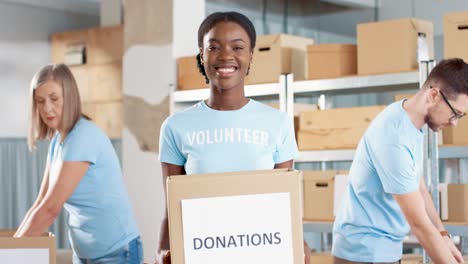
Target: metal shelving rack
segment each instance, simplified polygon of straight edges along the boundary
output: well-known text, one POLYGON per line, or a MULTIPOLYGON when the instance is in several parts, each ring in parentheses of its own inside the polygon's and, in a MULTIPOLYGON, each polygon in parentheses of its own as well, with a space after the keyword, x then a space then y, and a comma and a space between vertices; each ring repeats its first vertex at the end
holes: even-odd
MULTIPOLYGON (((318 95, 322 93, 330 93, 361 92, 361 91, 378 93, 390 91, 403 90, 407 89, 409 85, 421 88, 434 64, 433 62, 420 62, 420 71, 366 76, 355 76, 330 79, 299 81, 294 81, 292 75, 287 75, 287 103, 286 108, 290 117, 293 118, 294 112, 294 102, 296 97, 303 96, 318 95)), ((426 182, 429 186, 437 209, 439 209, 439 196, 438 192, 439 176, 438 159, 455 159, 468 158, 468 147, 458 146, 438 146, 436 134, 426 128, 424 169, 424 175, 426 175, 426 182)), ((318 162, 322 164, 322 169, 326 169, 326 163, 333 161, 352 161, 355 153, 355 149, 342 149, 340 150, 328 150, 300 151, 298 158, 295 159, 295 163, 318 162)), ((332 232, 333 222, 316 222, 304 221, 304 232, 311 232, 328 233, 332 232)), ((454 223, 446 222, 444 224, 449 232, 455 235, 464 236, 468 236, 468 223, 454 223)), ((425 255, 425 263, 428 263, 428 259, 425 255)), ((461 242, 463 245, 463 238, 461 242)))
MULTIPOLYGON (((278 99, 280 110, 285 111, 293 119, 294 111, 294 99, 298 96, 306 96, 323 93, 367 92, 373 92, 377 93, 391 91, 406 90, 409 85, 421 86, 433 65, 420 66, 420 71, 366 76, 354 76, 329 79, 298 81, 294 81, 293 75, 280 75, 278 83, 249 85, 245 86, 245 93, 247 97, 258 99, 274 97, 278 99)), ((438 207, 438 187, 439 179, 437 162, 430 162, 439 159, 453 159, 468 158, 468 147, 458 146, 437 146, 437 140, 433 133, 425 133, 429 135, 426 139, 426 150, 425 175, 431 175, 426 181, 430 186, 437 209, 438 207)), ((301 151, 294 163, 317 162, 322 162, 322 169, 326 169, 325 162, 336 161, 353 161, 355 149, 342 149, 340 150, 325 150, 301 151)), ((209 95, 209 88, 183 91, 175 91, 170 94, 170 113, 172 114, 183 109, 196 102, 207 99, 209 95)), ((328 233, 332 232, 333 222, 316 222, 304 221, 304 232, 311 232, 328 233)), ((468 223, 452 223, 446 222, 445 226, 450 233, 461 236, 468 236, 468 223)))
MULTIPOLYGON (((281 111, 286 111, 286 75, 281 75, 277 83, 260 84, 248 85, 245 86, 245 95, 250 98, 259 99, 273 97, 278 100, 279 106, 281 111)), ((196 102, 207 99, 210 94, 209 88, 204 89, 198 89, 182 91, 175 91, 170 94, 170 113, 172 114, 183 109, 196 102)))

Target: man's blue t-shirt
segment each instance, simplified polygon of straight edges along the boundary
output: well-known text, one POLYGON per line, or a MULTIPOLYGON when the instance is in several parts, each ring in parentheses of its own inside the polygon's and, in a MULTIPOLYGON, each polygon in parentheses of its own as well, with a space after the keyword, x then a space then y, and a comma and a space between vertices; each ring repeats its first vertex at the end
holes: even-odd
POLYGON ((341 206, 335 220, 333 231, 333 245, 332 252, 334 256, 351 261, 362 262, 393 262, 401 259, 402 253, 403 238, 411 230, 399 206, 393 197, 394 194, 405 194, 418 191, 422 169, 423 142, 424 136, 422 130, 416 128, 402 106, 403 100, 392 104, 376 117, 365 133, 359 144, 350 170, 349 181, 341 206))
POLYGON ((59 132, 54 136, 50 144, 48 158, 50 183, 54 182, 60 171, 62 162, 75 162, 82 161, 90 163, 88 170, 64 206, 69 214, 68 222, 70 243, 74 252, 81 258, 95 258, 104 256, 124 246, 139 235, 125 187, 118 158, 108 137, 91 121, 81 118, 69 132, 62 144, 59 132))
POLYGON ((297 149, 292 122, 285 113, 251 99, 241 109, 229 111, 218 111, 207 106, 204 101, 200 102, 186 110, 175 114, 167 119, 161 128, 159 161, 184 167, 187 174, 198 174, 270 169, 276 164, 294 159, 297 154, 297 149))

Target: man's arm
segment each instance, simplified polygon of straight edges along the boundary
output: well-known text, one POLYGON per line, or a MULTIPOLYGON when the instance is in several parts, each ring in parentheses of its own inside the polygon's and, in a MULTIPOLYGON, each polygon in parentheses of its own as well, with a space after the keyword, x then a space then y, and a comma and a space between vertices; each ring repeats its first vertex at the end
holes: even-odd
MULTIPOLYGON (((445 230, 445 228, 434 205, 432 198, 426 186, 424 177, 421 177, 419 188, 419 191, 424 201, 426 212, 434 226, 440 231, 445 230)), ((462 253, 457 249, 452 240, 447 236, 443 236, 444 239, 452 254, 458 261, 463 261, 462 253)))
POLYGON ((455 263, 463 263, 456 260, 452 254, 444 239, 437 228, 432 223, 427 213, 426 212, 424 200, 420 192, 419 191, 398 195, 397 194, 393 195, 399 205, 409 224, 412 232, 417 238, 432 260, 436 263, 444 264, 455 263))

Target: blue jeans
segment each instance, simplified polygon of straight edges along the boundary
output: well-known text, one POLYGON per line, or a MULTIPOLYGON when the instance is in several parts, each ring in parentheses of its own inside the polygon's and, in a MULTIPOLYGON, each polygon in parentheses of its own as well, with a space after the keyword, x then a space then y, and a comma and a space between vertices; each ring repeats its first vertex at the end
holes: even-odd
POLYGON ((139 264, 143 263, 143 250, 141 240, 139 236, 131 241, 123 247, 105 256, 93 259, 80 258, 75 254, 73 254, 73 264, 139 264))

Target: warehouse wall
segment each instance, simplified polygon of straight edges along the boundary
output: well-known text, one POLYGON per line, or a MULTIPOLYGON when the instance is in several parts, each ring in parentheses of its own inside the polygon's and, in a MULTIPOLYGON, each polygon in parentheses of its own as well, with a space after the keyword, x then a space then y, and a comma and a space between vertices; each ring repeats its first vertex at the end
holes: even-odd
POLYGON ((10 3, 4 3, 0 2, 0 116, 0 137, 25 137, 27 133, 28 112, 27 112, 29 84, 33 74, 43 65, 50 63, 50 50, 49 35, 53 32, 63 31, 88 27, 99 25, 99 17, 72 13, 63 11, 10 3))

